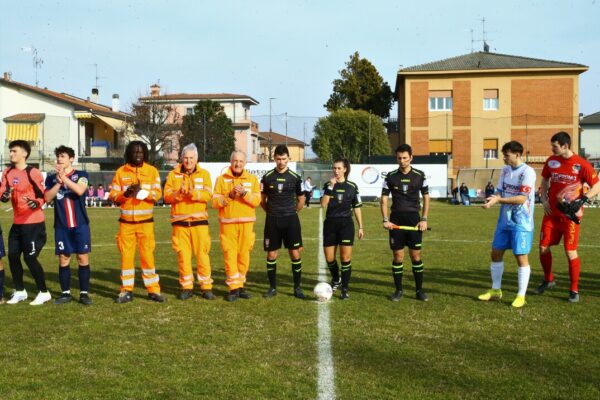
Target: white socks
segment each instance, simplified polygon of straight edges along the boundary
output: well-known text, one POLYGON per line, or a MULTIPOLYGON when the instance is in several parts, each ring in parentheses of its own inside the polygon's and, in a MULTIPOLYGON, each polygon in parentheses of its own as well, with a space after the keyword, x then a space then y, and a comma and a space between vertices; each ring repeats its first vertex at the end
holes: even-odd
POLYGON ((498 262, 491 262, 490 266, 492 282, 492 289, 500 289, 501 287, 502 278, 504 269, 504 263, 505 262, 502 261, 498 262))
POLYGON ((518 293, 516 293, 520 296, 525 296, 527 290, 530 274, 530 270, 531 270, 529 265, 525 266, 523 266, 518 268, 518 293))

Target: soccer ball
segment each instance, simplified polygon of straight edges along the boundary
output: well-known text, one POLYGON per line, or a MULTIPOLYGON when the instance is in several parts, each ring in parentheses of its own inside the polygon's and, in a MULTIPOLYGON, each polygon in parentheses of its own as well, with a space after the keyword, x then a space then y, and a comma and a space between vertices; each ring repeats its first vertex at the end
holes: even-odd
POLYGON ((327 283, 325 282, 320 282, 315 286, 313 291, 319 302, 325 302, 327 301, 332 297, 333 293, 332 287, 327 283))

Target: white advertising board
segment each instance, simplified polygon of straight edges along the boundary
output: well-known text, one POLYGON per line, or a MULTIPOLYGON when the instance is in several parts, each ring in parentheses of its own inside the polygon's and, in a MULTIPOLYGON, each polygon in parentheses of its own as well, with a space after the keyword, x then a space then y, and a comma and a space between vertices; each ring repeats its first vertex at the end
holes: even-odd
MULTIPOLYGON (((230 165, 230 163, 222 162, 217 162, 213 163, 200 163, 201 168, 203 168, 209 171, 211 176, 213 189, 216 182, 217 177, 223 174, 223 173, 230 165)), ((271 170, 275 167, 275 163, 247 163, 245 169, 258 177, 259 181, 265 173, 271 170)), ((296 162, 289 162, 288 165, 289 169, 296 172, 296 162)))
MULTIPOLYGON (((398 168, 398 164, 353 164, 351 167, 351 172, 348 179, 358 185, 361 197, 380 197, 383 180, 388 172, 392 171, 398 168)), ((429 193, 432 198, 447 197, 447 168, 446 164, 414 164, 413 167, 424 172, 426 176, 429 189, 429 193)))

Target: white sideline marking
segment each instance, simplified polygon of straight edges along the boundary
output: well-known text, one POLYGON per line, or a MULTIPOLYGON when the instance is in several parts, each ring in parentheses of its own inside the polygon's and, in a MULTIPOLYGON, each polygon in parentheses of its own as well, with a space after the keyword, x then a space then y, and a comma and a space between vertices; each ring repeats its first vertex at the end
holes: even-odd
MULTIPOLYGON (((331 347, 331 330, 329 312, 329 302, 318 302, 318 376, 317 391, 319 400, 331 400, 335 399, 335 375, 331 347)), ((322 236, 323 238, 323 223, 322 208, 319 211, 319 228, 318 273, 318 280, 322 282, 327 282, 326 263, 322 249, 323 245, 322 236)))

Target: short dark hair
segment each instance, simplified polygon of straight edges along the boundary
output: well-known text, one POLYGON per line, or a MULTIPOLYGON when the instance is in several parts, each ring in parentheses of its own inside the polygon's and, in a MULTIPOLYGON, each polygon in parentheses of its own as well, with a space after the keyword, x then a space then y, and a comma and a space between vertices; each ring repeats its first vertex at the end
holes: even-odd
POLYGON ((350 171, 351 168, 350 163, 346 158, 336 158, 333 163, 333 164, 338 163, 343 163, 343 164, 346 169, 346 171, 344 175, 344 176, 346 180, 349 175, 350 171))
POLYGON ((508 142, 503 145, 502 149, 502 153, 510 152, 516 154, 522 155, 524 151, 522 144, 517 141, 512 140, 508 142))
POLYGON ((9 143, 9 149, 11 149, 15 147, 19 147, 26 151, 27 155, 26 154, 26 159, 28 159, 30 154, 31 154, 31 147, 29 143, 27 141, 23 140, 14 140, 9 143))
POLYGON ((287 155, 289 158, 289 151, 287 146, 282 144, 281 144, 277 146, 276 147, 274 151, 274 156, 276 156, 287 155))
POLYGON ((75 153, 73 149, 69 147, 62 145, 54 149, 55 156, 57 157, 61 154, 67 154, 69 158, 73 158, 75 157, 75 153))
POLYGON ((408 144, 405 143, 398 146, 395 151, 396 155, 398 153, 407 152, 411 157, 412 155, 412 147, 408 144))
POLYGON ((143 161, 146 162, 148 161, 148 149, 146 143, 143 142, 138 140, 134 140, 134 141, 129 142, 126 148, 124 156, 125 162, 131 164, 132 162, 132 158, 133 148, 138 145, 141 146, 143 153, 143 161))
POLYGON ((567 132, 561 131, 553 135, 551 139, 551 143, 556 142, 557 142, 562 146, 566 144, 567 144, 570 149, 571 145, 571 138, 570 136, 567 132))

